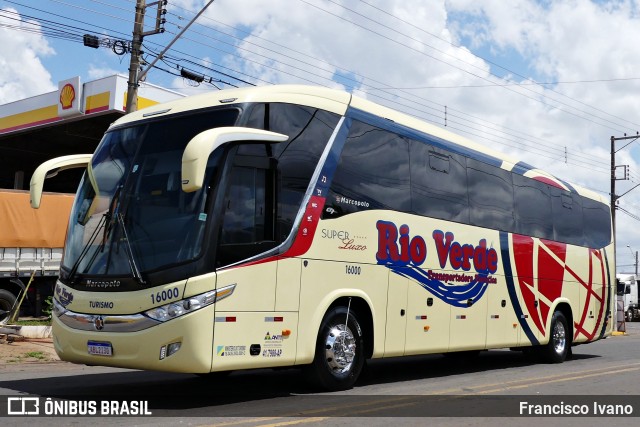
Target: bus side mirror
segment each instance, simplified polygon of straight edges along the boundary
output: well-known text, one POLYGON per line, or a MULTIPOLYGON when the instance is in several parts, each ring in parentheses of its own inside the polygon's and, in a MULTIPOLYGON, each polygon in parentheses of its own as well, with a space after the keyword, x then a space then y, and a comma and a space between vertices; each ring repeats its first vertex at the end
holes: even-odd
POLYGON ((231 142, 242 141, 245 143, 254 143, 258 144, 271 143, 275 143, 287 141, 289 137, 285 135, 257 129, 240 127, 221 127, 203 131, 191 139, 184 150, 182 158, 182 169, 181 176, 182 190, 186 192, 191 192, 196 191, 202 188, 207 164, 210 154, 220 147, 231 142))
POLYGON ((34 172, 30 181, 30 203, 32 208, 37 209, 40 205, 44 182, 45 179, 55 176, 60 171, 73 168, 86 167, 89 163, 92 157, 92 154, 80 154, 78 155, 71 155, 55 158, 42 163, 34 172))

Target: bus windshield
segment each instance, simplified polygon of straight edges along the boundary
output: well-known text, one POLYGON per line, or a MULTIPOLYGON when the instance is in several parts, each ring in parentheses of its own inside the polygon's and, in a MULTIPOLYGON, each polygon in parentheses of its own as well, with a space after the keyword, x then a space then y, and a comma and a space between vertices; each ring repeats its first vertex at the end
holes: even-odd
POLYGON ((142 282, 140 274, 194 259, 199 255, 207 217, 205 205, 209 190, 216 185, 210 182, 220 162, 220 152, 214 152, 208 162, 203 189, 188 194, 181 190, 181 160, 183 151, 190 139, 204 130, 224 126, 233 126, 238 116, 238 109, 224 109, 119 128, 107 133, 97 149, 87 170, 82 178, 70 219, 63 263, 72 280, 76 274, 89 275, 132 276, 142 282))

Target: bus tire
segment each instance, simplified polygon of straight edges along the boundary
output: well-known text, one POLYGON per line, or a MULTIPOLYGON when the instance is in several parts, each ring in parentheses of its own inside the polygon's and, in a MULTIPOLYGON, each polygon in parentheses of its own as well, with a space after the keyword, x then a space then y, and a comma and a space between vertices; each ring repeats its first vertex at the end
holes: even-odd
POLYGON ((552 317, 551 322, 549 342, 540 348, 540 353, 542 360, 548 363, 561 363, 566 360, 570 350, 571 342, 571 335, 567 320, 563 313, 559 311, 555 311, 552 317))
POLYGON ((625 314, 626 314, 626 321, 628 322, 632 322, 634 317, 633 312, 633 311, 630 307, 625 314))
POLYGON ((315 384, 324 390, 331 391, 338 391, 352 388, 362 371, 365 362, 363 334, 355 312, 341 306, 332 309, 325 316, 320 327, 316 344, 314 361, 308 368, 308 377, 315 384))
POLYGON ((6 321, 16 301, 16 296, 7 290, 3 289, 0 289, 0 324, 6 321))

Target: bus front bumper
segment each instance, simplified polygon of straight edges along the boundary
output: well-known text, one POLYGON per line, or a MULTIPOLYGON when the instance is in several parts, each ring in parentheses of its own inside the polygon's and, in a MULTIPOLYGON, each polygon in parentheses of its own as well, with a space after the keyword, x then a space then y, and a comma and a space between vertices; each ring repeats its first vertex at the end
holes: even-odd
MULTIPOLYGON (((135 331, 110 331, 100 330, 100 319, 96 325, 86 325, 80 329, 65 324, 58 316, 54 315, 52 321, 53 340, 55 349, 61 360, 80 364, 187 373, 207 373, 211 371, 213 348, 214 305, 202 309, 162 323, 155 322, 144 329, 135 331)), ((112 319, 119 316, 108 316, 112 319)))

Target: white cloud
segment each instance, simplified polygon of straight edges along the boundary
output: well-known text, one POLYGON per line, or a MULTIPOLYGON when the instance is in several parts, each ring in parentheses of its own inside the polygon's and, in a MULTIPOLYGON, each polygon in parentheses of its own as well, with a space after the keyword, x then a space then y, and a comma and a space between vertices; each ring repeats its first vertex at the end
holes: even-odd
POLYGON ((101 67, 94 64, 89 64, 88 75, 89 79, 94 80, 118 74, 122 74, 122 70, 117 70, 107 67, 101 67))
POLYGON ((40 26, 35 22, 22 20, 16 10, 11 8, 3 8, 3 14, 0 18, 0 40, 3 40, 0 44, 0 103, 7 103, 56 89, 51 80, 51 75, 43 66, 40 57, 54 54, 53 50, 39 32, 28 32, 4 27, 4 25, 15 26, 31 31, 34 29, 39 30, 40 26))
MULTIPOLYGON (((640 131, 640 99, 636 95, 640 80, 563 84, 545 87, 530 85, 489 87, 493 84, 532 83, 522 75, 542 81, 571 81, 639 78, 640 58, 636 53, 640 32, 637 0, 594 1, 582 0, 483 0, 217 0, 172 52, 189 50, 197 58, 212 59, 204 64, 246 80, 266 83, 304 83, 342 88, 443 126, 446 105, 449 129, 553 173, 562 178, 607 193, 609 186, 609 137, 640 131), (206 32, 200 23, 231 33, 230 25, 250 32, 235 31, 238 42, 216 33, 215 37, 237 45, 237 49, 194 32, 206 32), (490 72, 505 73, 489 60, 512 70, 504 80, 494 77, 490 72), (481 52, 488 60, 475 56, 470 52, 481 52), (234 54, 220 55, 218 48, 234 54)), ((53 53, 41 36, 1 29, 0 61, 6 61, 18 51, 25 57, 0 67, 0 102, 6 102, 6 93, 16 93, 14 100, 45 91, 35 84, 51 85, 51 79, 37 58, 53 53), (34 69, 15 89, 8 87, 13 70, 34 69)), ((640 181, 640 151, 637 142, 616 154, 617 164, 629 164, 636 183, 617 181, 619 195, 640 181)), ((619 213, 620 247, 629 244, 640 251, 640 228, 635 221, 619 213)), ((197 12, 206 0, 172 0, 168 7, 182 15, 188 15, 180 7, 197 12)), ((640 188, 620 199, 621 206, 640 214, 640 188)), ((188 94, 214 89, 206 85, 190 89, 180 77, 170 84, 188 94)), ((94 65, 89 74, 93 78, 113 70, 94 65)), ((149 79, 162 75, 154 72, 149 79)))

